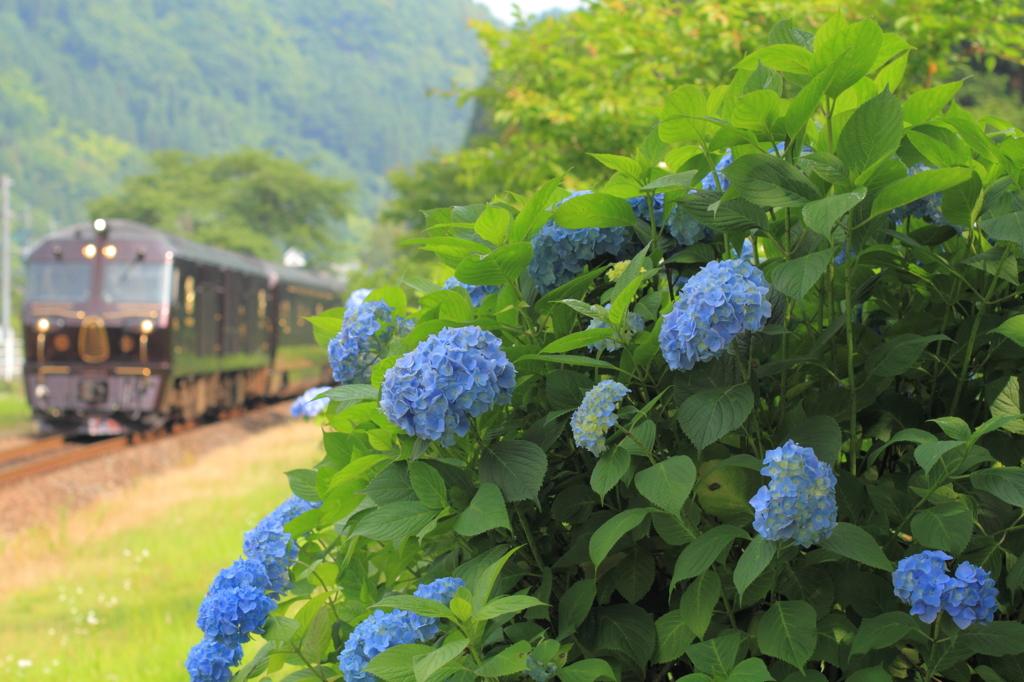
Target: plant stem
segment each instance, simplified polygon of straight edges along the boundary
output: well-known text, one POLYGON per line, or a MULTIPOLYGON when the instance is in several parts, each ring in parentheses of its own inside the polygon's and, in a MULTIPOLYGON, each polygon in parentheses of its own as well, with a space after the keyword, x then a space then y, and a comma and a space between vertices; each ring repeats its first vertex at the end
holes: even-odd
POLYGON ((854 309, 852 284, 853 264, 854 258, 849 255, 845 262, 846 267, 845 278, 846 324, 848 388, 850 392, 851 405, 850 410, 849 442, 850 444, 848 454, 850 471, 853 475, 857 475, 857 460, 861 446, 860 435, 857 428, 857 420, 858 408, 856 390, 855 367, 854 355, 855 351, 854 340, 854 309))

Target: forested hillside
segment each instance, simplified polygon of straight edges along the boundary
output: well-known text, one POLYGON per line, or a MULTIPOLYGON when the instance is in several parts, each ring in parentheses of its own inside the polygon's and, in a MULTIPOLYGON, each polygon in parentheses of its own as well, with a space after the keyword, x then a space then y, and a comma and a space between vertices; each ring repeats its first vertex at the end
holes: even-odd
POLYGON ((450 150, 462 143, 470 114, 451 98, 426 96, 427 91, 477 84, 486 71, 485 56, 466 20, 486 18, 486 11, 467 0, 164 0, 0 0, 0 168, 15 177, 16 211, 31 203, 37 224, 52 216, 61 222, 85 216, 85 200, 112 192, 126 175, 147 169, 145 152, 170 148, 203 154, 247 147, 268 148, 297 160, 315 159, 314 171, 358 179, 358 208, 370 213, 381 199, 386 169, 423 158, 433 149, 450 150))

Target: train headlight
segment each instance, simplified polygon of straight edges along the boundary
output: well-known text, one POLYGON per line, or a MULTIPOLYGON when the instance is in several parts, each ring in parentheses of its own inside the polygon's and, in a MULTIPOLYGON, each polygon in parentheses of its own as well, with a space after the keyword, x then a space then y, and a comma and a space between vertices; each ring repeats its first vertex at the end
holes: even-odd
POLYGON ((97 252, 97 248, 95 244, 86 244, 82 249, 82 254, 88 259, 94 258, 97 252))
POLYGON ((153 331, 154 326, 153 322, 150 320, 143 320, 140 325, 140 329, 144 334, 148 334, 153 331))
POLYGON ((102 252, 103 256, 107 258, 107 259, 111 259, 115 257, 117 253, 117 248, 114 244, 110 244, 103 247, 102 252))
POLYGON ((96 232, 104 232, 107 227, 107 222, 101 218, 94 221, 93 226, 96 232))
POLYGON ((50 321, 46 318, 41 318, 36 322, 36 327, 38 332, 44 333, 48 331, 50 327, 50 321))

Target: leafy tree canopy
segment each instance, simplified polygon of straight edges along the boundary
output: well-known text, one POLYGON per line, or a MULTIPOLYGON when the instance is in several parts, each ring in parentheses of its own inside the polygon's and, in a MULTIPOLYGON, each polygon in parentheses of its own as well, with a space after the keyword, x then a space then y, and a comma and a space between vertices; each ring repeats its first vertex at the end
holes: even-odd
POLYGON ((176 151, 156 152, 151 158, 155 171, 128 178, 119 194, 104 197, 89 203, 90 217, 115 217, 136 220, 198 241, 248 253, 271 260, 279 260, 283 249, 293 246, 322 262, 328 261, 337 250, 342 233, 340 223, 351 211, 352 183, 318 176, 303 164, 259 150, 244 150, 239 152, 203 157, 176 151))

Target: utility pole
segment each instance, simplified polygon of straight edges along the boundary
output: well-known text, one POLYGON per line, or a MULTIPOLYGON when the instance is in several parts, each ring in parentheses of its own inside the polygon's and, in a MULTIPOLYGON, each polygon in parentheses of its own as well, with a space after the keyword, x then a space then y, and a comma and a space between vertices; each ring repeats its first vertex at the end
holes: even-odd
POLYGON ((2 255, 2 263, 0 263, 0 298, 2 298, 2 319, 0 323, 3 328, 4 360, 4 380, 9 384, 13 382, 14 376, 14 336, 11 324, 11 243, 10 235, 11 227, 10 189, 14 182, 5 174, 0 177, 0 229, 2 229, 2 255))

